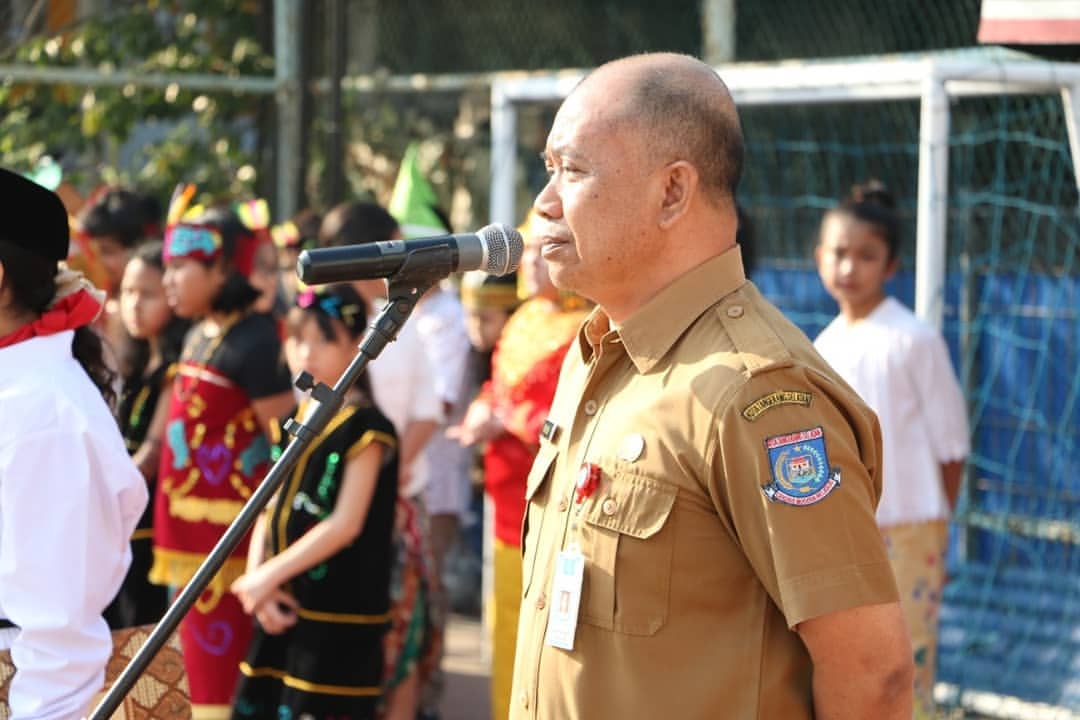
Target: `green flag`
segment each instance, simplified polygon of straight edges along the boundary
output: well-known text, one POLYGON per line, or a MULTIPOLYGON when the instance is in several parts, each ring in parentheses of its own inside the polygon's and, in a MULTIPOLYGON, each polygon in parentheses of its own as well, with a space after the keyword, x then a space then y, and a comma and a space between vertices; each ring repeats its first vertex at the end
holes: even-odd
POLYGON ((417 160, 419 145, 414 141, 408 147, 402 160, 389 203, 387 211, 397 220, 406 239, 446 234, 447 230, 439 216, 433 209, 439 202, 432 187, 420 170, 417 160))

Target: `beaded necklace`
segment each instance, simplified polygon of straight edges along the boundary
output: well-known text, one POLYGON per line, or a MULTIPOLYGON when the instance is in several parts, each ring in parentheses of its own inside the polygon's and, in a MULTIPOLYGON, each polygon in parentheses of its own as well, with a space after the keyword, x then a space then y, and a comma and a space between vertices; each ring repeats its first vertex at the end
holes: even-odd
MULTIPOLYGON (((198 331, 201 337, 185 347, 180 359, 180 364, 197 366, 194 372, 199 373, 202 378, 218 384, 227 383, 232 384, 224 379, 217 379, 217 373, 208 374, 201 369, 206 367, 225 337, 236 323, 248 314, 241 312, 231 314, 220 323, 216 323, 216 332, 213 336, 207 333, 206 319, 200 326, 198 331)), ((194 399, 197 383, 179 385, 176 390, 180 398, 185 404, 190 402, 194 399)), ((187 373, 181 368, 182 373, 187 373)))
POLYGON ((200 365, 206 365, 225 337, 234 325, 248 314, 244 312, 237 312, 229 315, 220 323, 215 323, 216 332, 212 335, 209 331, 208 320, 203 320, 199 327, 200 339, 184 348, 181 358, 182 362, 200 365))

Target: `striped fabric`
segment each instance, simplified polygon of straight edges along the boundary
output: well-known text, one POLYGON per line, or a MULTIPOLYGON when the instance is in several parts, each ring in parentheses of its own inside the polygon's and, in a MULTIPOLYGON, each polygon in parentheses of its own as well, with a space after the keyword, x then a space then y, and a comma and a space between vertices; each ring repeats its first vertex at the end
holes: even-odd
POLYGON ((983 0, 978 36, 979 43, 1049 45, 1072 44, 1080 43, 1080 4, 1072 0, 983 0))

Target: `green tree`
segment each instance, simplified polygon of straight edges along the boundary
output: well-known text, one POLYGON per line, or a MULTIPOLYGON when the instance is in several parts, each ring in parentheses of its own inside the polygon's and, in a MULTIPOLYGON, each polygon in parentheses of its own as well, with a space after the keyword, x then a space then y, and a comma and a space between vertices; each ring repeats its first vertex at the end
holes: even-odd
MULTIPOLYGON (((267 100, 234 92, 200 93, 178 85, 157 89, 133 86, 79 86, 9 81, 0 82, 0 165, 30 171, 44 156, 62 156, 67 179, 85 192, 103 182, 129 184, 165 200, 178 181, 198 183, 201 200, 252 196, 259 185, 260 120, 267 100)), ((274 65, 258 36, 262 3, 255 0, 151 0, 91 18, 60 34, 34 37, 9 51, 2 61, 46 67, 73 67, 126 70, 141 73, 193 73, 229 76, 270 74, 274 65)))

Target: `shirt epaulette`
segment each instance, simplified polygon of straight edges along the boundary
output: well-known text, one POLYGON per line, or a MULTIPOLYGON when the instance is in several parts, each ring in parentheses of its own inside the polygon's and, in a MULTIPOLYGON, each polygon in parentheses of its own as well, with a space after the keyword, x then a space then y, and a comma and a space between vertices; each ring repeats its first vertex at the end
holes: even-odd
POLYGON ((743 292, 739 291, 730 295, 715 306, 715 311, 738 353, 748 378, 777 367, 785 367, 792 365, 792 355, 787 346, 768 322, 762 316, 752 299, 743 292))

